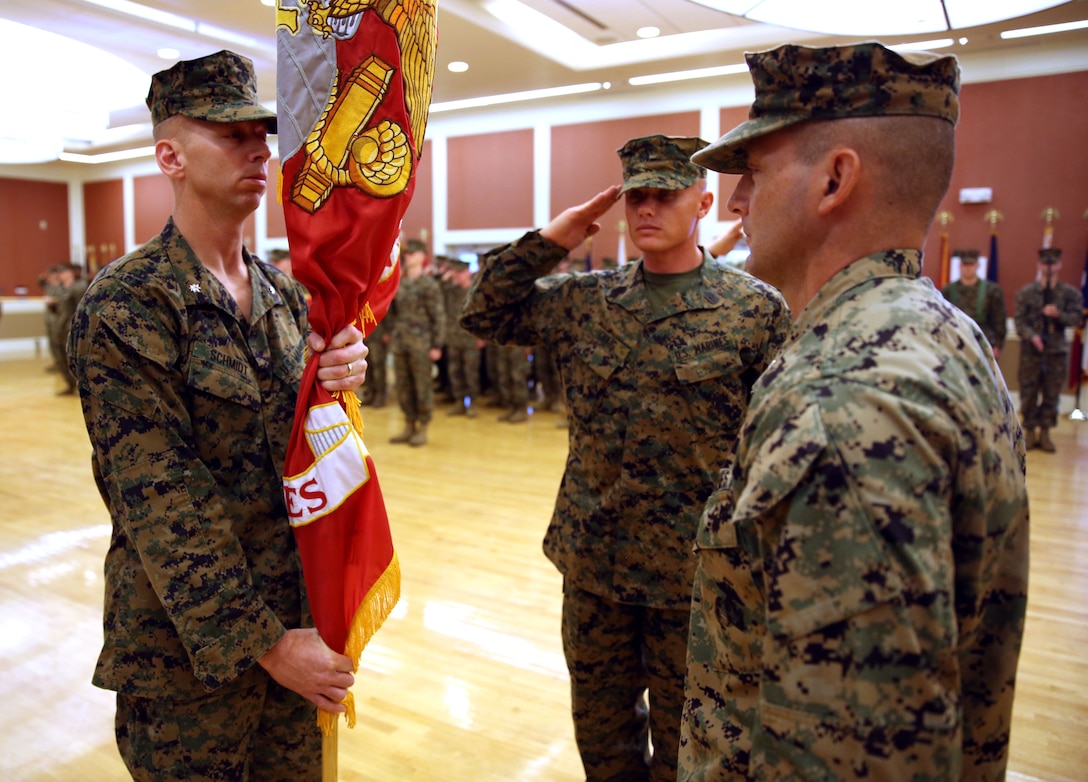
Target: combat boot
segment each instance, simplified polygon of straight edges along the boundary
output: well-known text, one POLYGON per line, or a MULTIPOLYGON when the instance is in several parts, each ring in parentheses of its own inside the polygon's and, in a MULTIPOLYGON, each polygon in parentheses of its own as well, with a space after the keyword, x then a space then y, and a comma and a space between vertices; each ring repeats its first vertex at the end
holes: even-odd
POLYGON ((524 407, 523 407, 513 409, 510 414, 501 420, 504 420, 509 423, 515 424, 527 421, 529 417, 524 407))
POLYGON ((1049 429, 1044 427, 1040 429, 1040 434, 1038 442, 1038 448, 1044 452, 1053 453, 1057 450, 1049 435, 1049 429))
POLYGON ((471 418, 476 418, 478 413, 477 407, 471 400, 465 409, 465 413, 466 417, 471 418))
POLYGON ((1032 428, 1029 428, 1024 430, 1025 445, 1027 450, 1035 449, 1038 445, 1038 435, 1036 429, 1032 428))
POLYGON ((402 444, 411 442, 414 436, 415 436, 416 428, 415 422, 409 420, 405 422, 405 427, 401 432, 390 439, 389 442, 393 444, 402 444))
POLYGON ((375 408, 384 408, 386 404, 386 392, 382 391, 374 392, 370 405, 375 408))
POLYGON ((411 446, 416 447, 424 445, 427 443, 427 430, 428 424, 422 422, 417 425, 415 433, 411 435, 410 439, 408 441, 411 446))
POLYGON ((463 416, 467 415, 467 410, 462 400, 460 404, 455 403, 447 412, 447 416, 463 416))

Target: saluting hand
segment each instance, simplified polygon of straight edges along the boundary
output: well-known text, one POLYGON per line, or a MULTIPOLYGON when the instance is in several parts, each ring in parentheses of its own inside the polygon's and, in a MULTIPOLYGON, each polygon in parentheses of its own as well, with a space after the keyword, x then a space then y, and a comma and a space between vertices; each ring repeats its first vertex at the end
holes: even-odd
POLYGON ((603 216, 616 201, 620 190, 620 185, 613 185, 582 204, 568 208, 546 225, 540 232, 543 237, 569 250, 575 249, 587 238, 597 233, 601 227, 596 221, 603 216))

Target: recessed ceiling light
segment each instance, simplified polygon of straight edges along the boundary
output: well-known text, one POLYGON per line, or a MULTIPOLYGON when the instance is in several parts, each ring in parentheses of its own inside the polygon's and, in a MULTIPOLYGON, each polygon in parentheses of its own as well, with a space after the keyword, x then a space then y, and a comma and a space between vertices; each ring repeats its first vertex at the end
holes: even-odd
POLYGON ((469 68, 468 63, 461 61, 451 61, 446 68, 451 72, 460 73, 466 72, 469 68))
POLYGON ((897 51, 928 51, 947 47, 951 46, 955 43, 954 39, 948 38, 937 39, 890 45, 887 48, 897 51))
POLYGON ((640 38, 645 39, 658 37, 660 34, 660 28, 652 26, 647 26, 638 29, 635 34, 640 38))
POLYGON ((1009 39, 1064 32, 1080 29, 1088 27, 1088 20, 1079 20, 1079 21, 1005 31, 1000 33, 1001 39, 1009 39))
POLYGON ((686 80, 735 74, 748 72, 748 64, 732 64, 730 65, 713 67, 634 77, 628 78, 628 83, 633 86, 640 86, 686 80))
POLYGON ((260 0, 262 5, 272 7, 276 6, 277 0, 260 0))
POLYGON ((172 60, 180 58, 180 51, 173 48, 160 48, 157 52, 158 57, 165 60, 172 60))
POLYGON ((437 103, 432 103, 430 107, 430 114, 448 111, 481 107, 570 95, 603 90, 603 83, 593 82, 554 88, 533 90, 437 103))

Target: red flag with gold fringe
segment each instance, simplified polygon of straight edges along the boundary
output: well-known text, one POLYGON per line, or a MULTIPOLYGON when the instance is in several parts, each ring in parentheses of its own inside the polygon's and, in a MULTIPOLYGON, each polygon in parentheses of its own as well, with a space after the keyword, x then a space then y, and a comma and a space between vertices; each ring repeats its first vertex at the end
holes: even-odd
MULTIPOLYGON (((367 335, 385 314, 395 293, 400 271, 395 252, 402 219, 415 188, 414 174, 422 147, 432 88, 437 31, 434 0, 279 0, 277 11, 278 65, 277 83, 281 194, 294 272, 311 294, 310 326, 327 340, 353 322, 367 335)), ((317 357, 311 356, 305 369, 285 468, 284 489, 316 628, 328 646, 355 661, 399 599, 400 573, 374 465, 363 441, 361 416, 354 393, 331 395, 316 381, 317 357)), ((319 711, 319 723, 326 734, 334 731, 338 715, 319 711)), ((346 699, 348 726, 354 725, 354 702, 346 699)))

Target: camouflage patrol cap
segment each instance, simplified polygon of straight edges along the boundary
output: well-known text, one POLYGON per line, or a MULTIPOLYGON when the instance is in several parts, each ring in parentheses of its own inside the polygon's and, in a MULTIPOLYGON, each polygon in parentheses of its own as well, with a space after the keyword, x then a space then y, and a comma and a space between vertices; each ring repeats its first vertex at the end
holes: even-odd
POLYGON ((915 115, 939 117, 955 125, 958 118, 960 77, 956 57, 928 52, 896 52, 874 41, 852 45, 817 48, 788 44, 772 50, 745 54, 757 93, 748 119, 692 158, 696 163, 722 173, 743 173, 747 168, 746 145, 752 140, 807 120, 896 115, 915 115))
POLYGON ((405 241, 402 247, 402 253, 407 254, 419 252, 426 253, 427 251, 427 247, 425 243, 417 239, 411 239, 406 241, 405 241))
POLYGON ((1060 262, 1062 250, 1055 248, 1043 248, 1039 250, 1039 263, 1046 265, 1052 265, 1060 262))
POLYGON ((659 135, 630 139, 618 152, 623 166, 624 183, 619 193, 636 188, 652 188, 668 190, 681 190, 706 177, 705 169, 691 162, 692 155, 707 145, 707 141, 697 138, 659 135))
POLYGON ((175 115, 216 122, 239 122, 265 119, 270 133, 277 132, 276 113, 261 105, 257 98, 256 81, 252 60, 229 51, 224 50, 198 59, 179 62, 172 67, 154 75, 146 101, 151 113, 154 126, 175 115))
POLYGON ((976 249, 961 249, 953 251, 952 255, 960 259, 961 264, 969 264, 978 263, 980 256, 980 252, 976 249))
POLYGON ((469 263, 458 259, 451 259, 446 259, 446 262, 448 269, 454 272, 458 272, 467 270, 471 267, 469 263))

